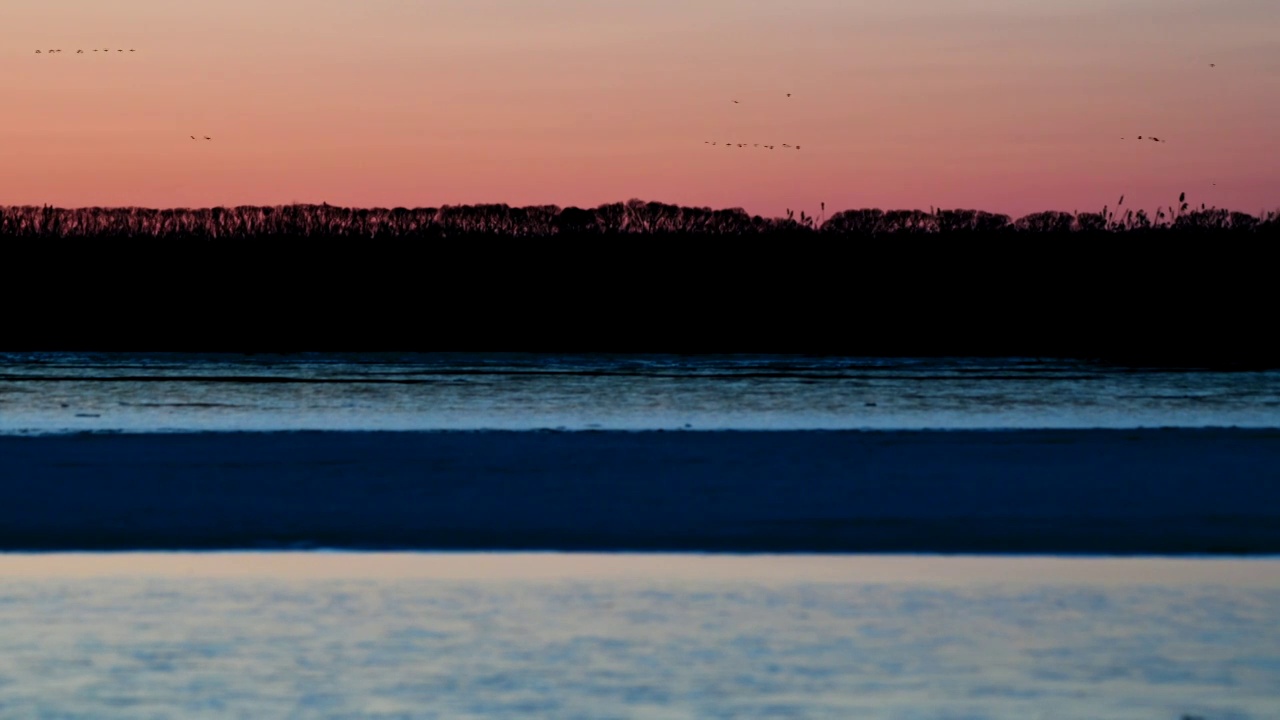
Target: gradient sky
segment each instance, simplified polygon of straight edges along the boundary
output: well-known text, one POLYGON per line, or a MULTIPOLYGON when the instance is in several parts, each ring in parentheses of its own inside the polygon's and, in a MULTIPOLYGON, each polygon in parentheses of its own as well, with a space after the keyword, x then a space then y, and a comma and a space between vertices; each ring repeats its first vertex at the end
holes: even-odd
POLYGON ((632 198, 745 209, 757 213, 861 207, 976 207, 1016 214, 1042 209, 1093 210, 1126 194, 1126 206, 1169 204, 1184 190, 1189 200, 1253 212, 1280 207, 1280 8, 1275 0, 388 0, 4 0, 0 23, 0 204, 199 206, 306 202, 388 207, 490 202, 589 206, 632 198), (704 146, 705 140, 776 144, 774 151, 704 146), (92 54, 94 47, 137 48, 137 53, 92 54), (1132 140, 1139 133, 1168 139, 1162 145, 1132 140))

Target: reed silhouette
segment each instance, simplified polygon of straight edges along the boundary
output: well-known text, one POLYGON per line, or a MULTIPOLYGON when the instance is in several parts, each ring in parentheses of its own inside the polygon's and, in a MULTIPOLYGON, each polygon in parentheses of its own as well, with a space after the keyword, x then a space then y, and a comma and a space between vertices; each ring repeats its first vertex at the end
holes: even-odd
POLYGON ((803 212, 765 218, 738 208, 717 209, 632 200, 592 208, 495 204, 414 208, 350 208, 327 205, 247 206, 192 209, 0 207, 0 301, 7 310, 0 350, 114 350, 271 351, 306 350, 506 350, 564 352, 794 352, 866 355, 945 355, 1091 357, 1128 362, 1226 367, 1280 366, 1271 336, 1273 271, 1280 261, 1280 212, 1249 214, 1189 204, 1185 196, 1152 214, 1118 204, 1091 212, 1036 212, 1020 218, 972 209, 846 210, 815 218, 803 212))
POLYGON ((459 205, 438 207, 352 208, 320 204, 159 209, 132 207, 61 208, 50 206, 0 206, 0 243, 27 240, 87 240, 142 239, 174 241, 210 239, 253 241, 273 237, 355 239, 424 239, 474 235, 523 238, 586 233, 596 235, 694 235, 767 236, 774 233, 871 236, 890 235, 1058 235, 1066 233, 1159 234, 1167 238, 1187 232, 1236 235, 1280 232, 1280 211, 1265 211, 1256 215, 1206 206, 1190 207, 1183 192, 1177 202, 1157 209, 1154 215, 1142 209, 1121 211, 1124 199, 1097 212, 1042 211, 1018 217, 972 209, 850 209, 833 213, 822 222, 802 212, 797 216, 789 209, 784 217, 762 217, 738 208, 691 207, 636 199, 589 208, 548 205, 515 207, 504 204, 459 205))

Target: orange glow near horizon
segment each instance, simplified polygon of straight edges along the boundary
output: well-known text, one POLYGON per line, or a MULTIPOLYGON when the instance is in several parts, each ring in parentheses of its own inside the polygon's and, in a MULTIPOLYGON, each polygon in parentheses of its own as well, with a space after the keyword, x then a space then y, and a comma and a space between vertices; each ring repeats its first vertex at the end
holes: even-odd
POLYGON ((1189 201, 1257 213, 1280 204, 1280 2, 1254 0, 977 0, 961 8, 949 0, 655 0, 643 4, 606 0, 432 0, 270 0, 191 4, 160 0, 7 0, 0 32, 0 205, 202 207, 306 202, 385 207, 480 203, 594 205, 632 198, 743 209, 764 215, 861 207, 972 207, 1015 214, 1045 209, 1095 210, 1125 194, 1127 207, 1169 204, 1184 190, 1189 201), (776 150, 722 147, 727 142, 774 144, 776 150), (1168 139, 1159 144, 1134 140, 1139 133, 1168 139))

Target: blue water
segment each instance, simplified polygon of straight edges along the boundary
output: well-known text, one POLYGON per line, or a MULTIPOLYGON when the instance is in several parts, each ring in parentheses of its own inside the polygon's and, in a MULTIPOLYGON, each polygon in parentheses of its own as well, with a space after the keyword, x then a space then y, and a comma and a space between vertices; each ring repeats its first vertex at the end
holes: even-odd
POLYGON ((0 434, 108 430, 148 432, 222 430, 650 429, 697 430, 1100 428, 1167 427, 1280 427, 1280 371, 1230 372, 1132 370, 1087 362, 1039 360, 801 358, 785 356, 547 356, 508 354, 396 355, 383 354, 213 355, 137 354, 0 354, 0 434))
MULTIPOLYGON (((449 572, 418 572, 417 564, 440 562, 428 553, 399 553, 389 570, 370 554, 174 555, 160 568, 141 554, 0 554, 0 718, 863 718, 877 720, 1180 720, 1272 720, 1280 717, 1280 570, 1277 560, 1198 559, 1170 571, 1164 559, 983 558, 902 556, 868 556, 787 557, 614 554, 584 565, 580 555, 455 555, 449 572), (725 576, 711 564, 731 557, 737 569, 725 576)), ((284 356, 109 355, 0 353, 0 434, 34 452, 21 435, 124 431, 145 434, 110 447, 147 446, 146 433, 290 430, 799 430, 1280 428, 1280 373, 1134 370, 1081 362, 1020 360, 594 356, 305 354, 284 356)), ((125 457, 101 471, 119 485, 186 477, 192 461, 141 451, 136 463, 125 457)), ((45 438, 65 456, 6 461, 5 467, 96 476, 76 438, 45 438)), ((1158 444, 1124 450, 1124 464, 1098 459, 1107 470, 1160 489, 1158 444)), ((1019 460, 976 435, 969 465, 1009 473, 1019 460)), ((1242 484, 1267 437, 1253 437, 1245 457, 1226 457, 1242 484)), ((217 464, 201 461, 192 491, 217 493, 217 464)), ((35 476, 0 478, 17 498, 43 481, 35 476)), ((801 464, 773 456, 754 471, 778 474, 801 464)), ((932 482, 947 482, 949 468, 908 463, 932 482)), ((183 523, 137 498, 125 498, 161 523, 183 523)), ((288 457, 269 457, 235 472, 269 472, 288 457)), ((315 470, 330 478, 362 470, 337 463, 315 470)), ((1055 452, 1097 452, 1091 440, 1055 452)), ((838 472, 835 456, 805 461, 838 472)))

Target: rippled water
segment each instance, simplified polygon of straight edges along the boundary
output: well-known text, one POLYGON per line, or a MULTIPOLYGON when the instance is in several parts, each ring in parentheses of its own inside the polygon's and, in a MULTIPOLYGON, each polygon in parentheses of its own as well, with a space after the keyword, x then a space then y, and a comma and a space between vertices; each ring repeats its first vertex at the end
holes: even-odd
POLYGON ((1223 584, 1230 561, 1168 561, 1147 578, 1140 560, 877 558, 731 558, 620 556, 582 560, 573 556, 404 556, 378 571, 361 572, 362 556, 189 556, 178 555, 130 572, 129 556, 112 556, 85 572, 27 562, 36 575, 13 572, 14 557, 0 556, 0 716, 78 718, 774 718, 1175 720, 1188 713, 1214 720, 1264 720, 1280 713, 1280 563, 1249 560, 1245 583, 1223 584))
POLYGON ((501 354, 372 355, 302 354, 289 356, 0 354, 0 433, 90 430, 471 429, 817 429, 1201 427, 1280 427, 1280 372, 1139 371, 1081 362, 1024 360, 627 356, 532 356, 501 354))

